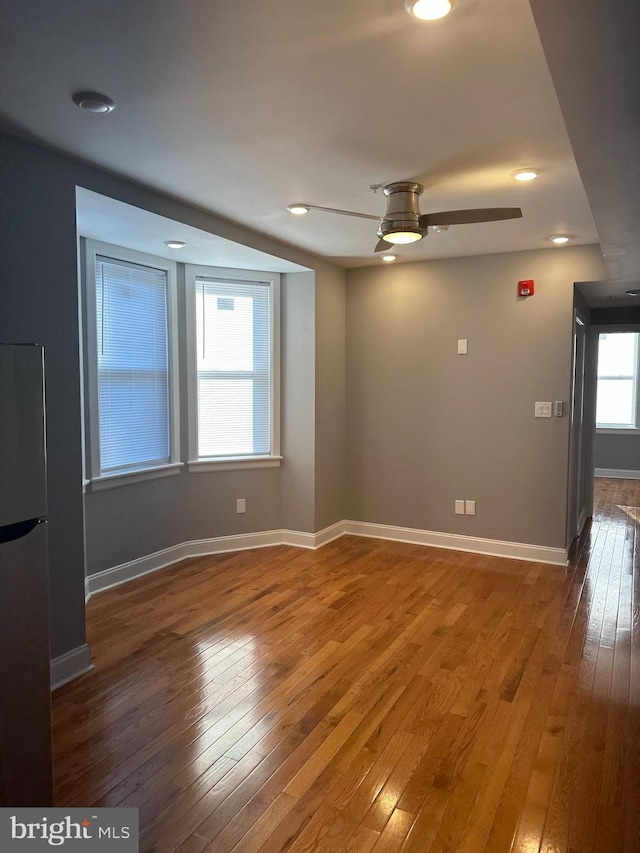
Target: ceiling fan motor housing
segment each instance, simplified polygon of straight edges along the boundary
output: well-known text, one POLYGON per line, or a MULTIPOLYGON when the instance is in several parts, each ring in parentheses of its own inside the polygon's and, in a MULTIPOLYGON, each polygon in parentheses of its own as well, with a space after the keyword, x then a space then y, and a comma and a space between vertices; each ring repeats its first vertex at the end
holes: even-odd
POLYGON ((377 234, 383 239, 387 234, 399 231, 413 231, 425 236, 427 229, 420 226, 420 217, 419 198, 423 191, 422 185, 414 182, 395 182, 384 187, 384 193, 387 198, 387 209, 384 217, 381 221, 377 234))

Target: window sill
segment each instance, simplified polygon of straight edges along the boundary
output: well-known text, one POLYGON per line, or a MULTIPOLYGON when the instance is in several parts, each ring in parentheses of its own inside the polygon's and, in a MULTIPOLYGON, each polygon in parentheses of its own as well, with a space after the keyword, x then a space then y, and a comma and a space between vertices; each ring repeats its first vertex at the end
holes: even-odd
POLYGON ((155 479, 173 476, 179 474, 184 463, 170 463, 165 465, 122 473, 107 475, 97 478, 91 479, 91 491, 98 491, 110 489, 155 479))
POLYGON ((260 457, 252 456, 250 457, 224 457, 213 459, 207 459, 193 460, 188 462, 188 469, 190 473, 202 473, 206 472, 279 467, 283 458, 282 456, 270 456, 260 457))
POLYGON ((596 434, 615 435, 640 435, 640 429, 631 427, 596 427, 596 434))

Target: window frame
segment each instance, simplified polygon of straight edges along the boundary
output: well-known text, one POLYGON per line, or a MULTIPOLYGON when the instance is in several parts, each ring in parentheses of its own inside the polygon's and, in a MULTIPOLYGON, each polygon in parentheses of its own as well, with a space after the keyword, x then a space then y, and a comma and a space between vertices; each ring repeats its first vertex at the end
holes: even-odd
POLYGON ((282 459, 280 452, 280 361, 281 355, 280 332, 280 274, 266 271, 236 269, 187 264, 185 268, 187 397, 188 419, 188 469, 190 473, 276 467, 280 466, 282 459), (269 286, 269 304, 271 327, 270 345, 271 367, 270 396, 271 415, 270 432, 271 454, 236 455, 221 457, 198 457, 198 424, 196 304, 195 299, 196 279, 207 279, 231 282, 264 283, 269 286))
POLYGON ((85 404, 88 424, 86 457, 89 483, 92 492, 124 485, 178 474, 183 464, 180 459, 179 349, 178 324, 177 263, 171 260, 130 249, 84 238, 84 288, 86 343, 86 388, 87 392, 85 404), (98 359, 97 347, 96 262, 97 255, 166 272, 167 280, 167 310, 170 450, 169 461, 161 464, 110 473, 101 473, 98 359))
POLYGON ((595 367, 596 395, 596 407, 597 405, 597 391, 599 379, 620 379, 624 380, 635 379, 634 396, 634 405, 635 421, 634 425, 627 425, 603 423, 596 422, 596 433, 607 435, 640 435, 640 328, 636 325, 621 324, 612 326, 593 326, 596 349, 595 367), (599 376, 598 369, 600 335, 605 334, 625 334, 636 334, 636 345, 634 373, 631 377, 611 376, 599 376))

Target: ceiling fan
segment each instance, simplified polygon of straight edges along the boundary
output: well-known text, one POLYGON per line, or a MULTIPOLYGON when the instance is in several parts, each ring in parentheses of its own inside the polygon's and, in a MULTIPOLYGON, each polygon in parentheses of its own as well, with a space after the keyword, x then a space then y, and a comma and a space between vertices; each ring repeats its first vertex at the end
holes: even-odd
POLYGON ((522 218, 522 210, 516 207, 508 208, 486 208, 448 211, 424 214, 420 213, 419 198, 425 188, 417 182, 393 182, 382 188, 387 200, 387 208, 383 217, 303 203, 289 205, 288 210, 295 214, 306 214, 310 209, 379 221, 377 233, 379 240, 375 247, 374 252, 387 251, 395 245, 412 243, 427 236, 429 227, 437 226, 445 228, 451 225, 468 224, 522 218))

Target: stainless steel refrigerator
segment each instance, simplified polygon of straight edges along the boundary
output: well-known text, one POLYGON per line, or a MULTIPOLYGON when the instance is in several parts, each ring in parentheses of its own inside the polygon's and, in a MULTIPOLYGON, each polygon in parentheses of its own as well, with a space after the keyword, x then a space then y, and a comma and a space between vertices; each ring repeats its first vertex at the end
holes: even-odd
POLYGON ((43 351, 40 346, 0 344, 0 806, 44 806, 52 804, 51 714, 48 597, 46 473, 43 351))

